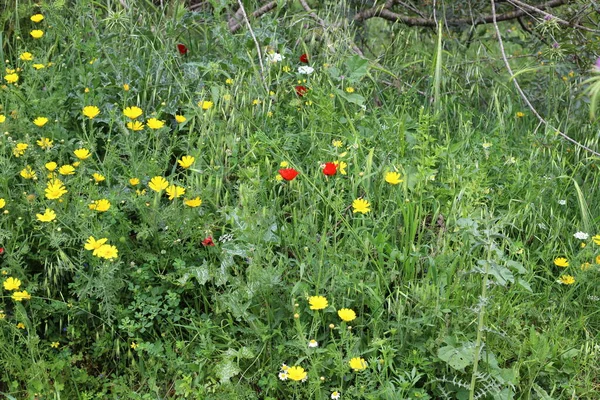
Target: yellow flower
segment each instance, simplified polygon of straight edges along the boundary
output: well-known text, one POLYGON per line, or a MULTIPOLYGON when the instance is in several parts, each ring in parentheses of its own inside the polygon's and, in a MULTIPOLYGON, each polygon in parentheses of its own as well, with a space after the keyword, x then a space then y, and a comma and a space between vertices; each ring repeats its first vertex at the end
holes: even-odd
POLYGON ((60 345, 60 343, 58 342, 52 342, 50 346, 53 348, 58 348, 60 345))
POLYGON ((71 165, 76 168, 81 164, 81 161, 76 161, 75 163, 74 161, 71 165))
POLYGON ((31 61, 33 59, 33 55, 29 52, 25 52, 21 54, 19 58, 23 61, 31 61))
POLYGON ((356 315, 354 311, 350 309, 345 308, 341 308, 343 309, 338 310, 338 316, 344 321, 349 322, 355 319, 356 315))
POLYGON ((138 131, 143 130, 144 126, 144 125, 142 122, 138 121, 131 121, 133 122, 129 122, 126 124, 127 128, 128 128, 134 131, 138 131))
POLYGON ((83 115, 91 119, 95 118, 100 112, 99 108, 96 106, 85 106, 82 111, 83 115))
POLYGON ((100 258, 109 259, 117 258, 118 256, 118 250, 115 246, 106 244, 103 244, 98 248, 94 250, 93 255, 100 258))
POLYGON ((559 267, 568 267, 569 265, 569 263, 567 259, 563 257, 559 257, 554 260, 554 264, 559 267))
POLYGON ((24 154, 27 148, 28 148, 28 144, 24 143, 17 143, 15 148, 13 150, 13 154, 15 157, 19 157, 24 154))
POLYGON ((324 309, 328 306, 328 302, 326 298, 322 296, 310 296, 309 299, 310 309, 313 310, 320 310, 324 309))
POLYGON ((37 220, 38 220, 42 222, 50 222, 56 219, 56 214, 53 210, 46 208, 44 214, 36 214, 37 220))
POLYGON ((225 94, 224 96, 223 94, 223 100, 227 101, 228 103, 231 99, 233 97, 229 94, 225 94))
POLYGON ((142 109, 136 106, 131 106, 133 107, 127 107, 123 110, 123 114, 127 117, 131 119, 135 119, 142 115, 143 113, 142 109))
POLYGON ((6 314, 2 311, 4 310, 0 310, 0 320, 4 320, 6 316, 6 314))
POLYGON ((101 174, 97 173, 93 173, 93 175, 92 175, 95 182, 98 183, 104 181, 105 181, 106 178, 101 174))
POLYGON ((281 161, 283 162, 280 162, 280 167, 283 168, 287 168, 289 166, 289 162, 285 161, 281 161))
POLYGON ((130 346, 131 348, 132 349, 134 350, 140 345, 135 342, 132 342, 130 346))
MULTIPOLYGON (((18 322, 16 326, 17 328, 18 329, 25 329, 26 327, 24 323, 20 322, 19 323, 18 322)), ((19 299, 18 301, 20 301, 19 299)))
POLYGON ((24 178, 25 179, 33 179, 33 180, 37 179, 37 175, 35 171, 29 165, 25 165, 27 166, 22 170, 20 172, 20 176, 24 178))
POLYGON ((5 74, 4 78, 7 83, 12 84, 18 82, 19 78, 18 74, 14 73, 10 73, 6 75, 5 74))
POLYGON ((36 14, 32 16, 31 15, 30 19, 32 22, 37 23, 41 22, 44 18, 45 17, 41 14, 36 14))
POLYGON ((185 122, 187 120, 185 116, 181 115, 175 115, 175 118, 176 122, 181 123, 185 122))
POLYGON ((521 118, 525 116, 526 115, 522 112, 517 112, 516 115, 517 118, 521 118))
POLYGON ((26 290, 19 292, 14 292, 11 297, 12 297, 12 299, 16 301, 29 300, 31 299, 31 296, 26 290))
POLYGON ((9 277, 3 282, 3 286, 5 290, 10 291, 17 290, 20 288, 21 282, 18 278, 9 277))
POLYGON ((254 99, 252 103, 253 105, 257 105, 261 104, 261 100, 259 99, 254 99))
POLYGON ((95 250, 99 248, 106 243, 108 239, 106 238, 102 238, 97 240, 92 236, 90 236, 86 242, 84 246, 85 249, 90 251, 95 250))
POLYGON ((399 183, 403 182, 403 180, 398 172, 387 172, 385 176, 385 181, 390 184, 395 185, 399 184, 399 183))
POLYGON ((130 177, 129 182, 132 186, 137 186, 140 182, 141 181, 137 178, 131 178, 130 177))
POLYGON ((200 101, 198 104, 198 106, 202 108, 204 110, 208 110, 213 107, 214 103, 211 101, 200 101))
POLYGON ((352 87, 348 87, 344 90, 348 93, 354 93, 355 89, 352 87))
POLYGON ((0 198, 0 209, 4 208, 6 204, 6 202, 4 198, 0 198))
POLYGON ((193 199, 186 199, 184 200, 184 204, 188 206, 193 208, 198 207, 202 204, 202 199, 201 201, 200 197, 197 197, 193 199))
POLYGON ((591 263, 587 262, 581 264, 580 269, 583 271, 585 271, 591 268, 591 263))
POLYGON ((155 130, 163 127, 165 122, 157 119, 155 118, 151 118, 146 121, 146 125, 150 128, 155 130))
POLYGON ((297 381, 301 381, 307 378, 307 373, 302 367, 298 366, 294 366, 287 369, 287 377, 292 380, 297 381))
POLYGON ((195 161, 195 157, 186 155, 181 158, 181 160, 178 160, 178 164, 183 168, 186 169, 190 167, 195 161))
POLYGON ((169 200, 180 197, 185 194, 185 189, 182 187, 172 184, 166 188, 166 192, 168 196, 169 200))
POLYGON ((370 207, 370 203, 367 201, 363 199, 357 199, 353 201, 352 205, 353 209, 353 213, 361 213, 365 214, 371 211, 369 207, 370 207))
POLYGON ((345 175, 347 174, 346 167, 347 169, 347 163, 343 161, 334 161, 334 163, 336 166, 338 172, 339 170, 340 174, 345 175))
POLYGON ((233 79, 229 78, 227 79, 226 79, 225 83, 229 85, 232 85, 234 83, 233 79))
POLYGON ((46 65, 37 63, 36 64, 32 64, 32 67, 37 70, 44 69, 46 65))
POLYGON ((59 199, 60 197, 68 192, 63 184, 64 183, 57 179, 48 181, 47 186, 45 190, 45 197, 52 200, 55 199, 59 199))
POLYGON ((36 141, 37 145, 41 147, 43 150, 50 149, 53 145, 53 141, 49 138, 45 138, 45 137, 36 141))
POLYGON ((33 122, 36 126, 41 127, 42 127, 48 122, 48 118, 44 117, 37 117, 33 122))
POLYGON ((38 39, 41 38, 44 34, 45 33, 41 30, 32 30, 31 32, 30 30, 30 34, 34 39, 38 39))
POLYGON ((89 93, 90 91, 90 89, 86 87, 84 90, 84 93, 89 93))
POLYGON ((155 190, 153 191, 159 192, 165 189, 169 186, 169 184, 167 180, 161 176, 154 176, 150 181, 148 185, 150 189, 155 190))
POLYGON ((342 147, 343 143, 341 140, 333 140, 332 144, 333 144, 334 147, 338 148, 342 147))
POLYGON ((359 357, 354 357, 356 358, 352 358, 349 362, 350 367, 356 372, 364 370, 367 368, 367 364, 365 360, 364 359, 359 357))
POLYGON ((52 172, 53 171, 57 168, 57 163, 52 161, 45 164, 45 168, 52 172))
POLYGON ((74 154, 78 159, 83 160, 84 160, 90 157, 91 155, 90 151, 89 150, 84 148, 81 148, 74 151, 74 154))
POLYGON ((600 235, 596 235, 592 237, 593 242, 597 245, 600 245, 600 235))
POLYGON ((575 283, 575 279, 573 276, 569 275, 561 275, 558 281, 558 283, 568 285, 575 283))
POLYGON ((124 85, 123 83, 123 87, 122 85, 124 91, 129 91, 130 89, 130 88, 129 84, 125 83, 124 85))
POLYGON ((1 114, 0 115, 0 123, 4 123, 6 119, 6 116, 1 114))
POLYGON ((284 71, 282 72, 289 72, 291 71, 291 67, 286 65, 287 66, 283 66, 282 70, 284 71))
POLYGON ((89 206, 89 210, 94 210, 100 212, 105 212, 109 210, 111 206, 111 203, 106 199, 99 199, 101 200, 93 201, 89 206))
POLYGON ((75 172, 75 168, 71 165, 64 165, 60 167, 58 171, 61 175, 73 175, 75 172))

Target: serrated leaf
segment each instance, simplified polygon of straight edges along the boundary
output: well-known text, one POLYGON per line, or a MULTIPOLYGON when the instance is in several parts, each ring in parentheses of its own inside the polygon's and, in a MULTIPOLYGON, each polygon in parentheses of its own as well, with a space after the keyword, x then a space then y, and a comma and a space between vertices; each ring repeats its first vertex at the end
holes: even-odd
POLYGON ((240 368, 230 359, 225 359, 216 365, 215 369, 215 373, 217 377, 221 383, 229 383, 230 379, 241 372, 240 368))
POLYGON ((454 369, 463 371, 462 370, 472 363, 473 357, 473 349, 471 346, 467 347, 464 346, 460 347, 455 347, 451 345, 443 347, 439 349, 437 355, 441 360, 445 362, 454 369))

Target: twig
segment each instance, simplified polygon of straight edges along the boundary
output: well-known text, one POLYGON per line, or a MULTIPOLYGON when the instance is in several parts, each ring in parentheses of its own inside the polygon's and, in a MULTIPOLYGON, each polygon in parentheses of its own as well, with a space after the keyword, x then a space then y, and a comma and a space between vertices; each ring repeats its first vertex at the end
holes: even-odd
POLYGON ((306 2, 305 0, 299 0, 300 3, 307 13, 314 19, 315 19, 322 28, 326 28, 326 24, 324 20, 321 18, 315 13, 313 11, 310 7, 306 2))
POLYGON ((264 67, 262 59, 262 51, 259 43, 254 33, 249 21, 245 10, 243 5, 242 0, 238 0, 238 3, 242 11, 242 15, 245 21, 251 35, 253 39, 257 50, 259 61, 260 67, 260 71, 261 79, 265 87, 265 89, 268 93, 268 88, 265 81, 264 76, 265 75, 264 71, 264 67))
MULTIPOLYGON (((243 15, 242 16, 242 11, 246 11, 241 8, 236 11, 236 13, 228 20, 228 25, 231 32, 234 33, 241 28, 241 23, 240 19, 243 15)), ((256 18, 260 17, 265 14, 277 7, 277 1, 271 1, 264 5, 252 13, 252 17, 256 18)))
MULTIPOLYGON (((507 58, 503 43, 502 38, 496 17, 495 1, 491 0, 493 23, 498 40, 500 51, 506 67, 511 76, 516 89, 528 107, 540 122, 546 126, 550 124, 543 118, 533 106, 521 88, 516 78, 515 77, 509 62, 507 58)), ((558 129, 553 128, 557 134, 561 136, 568 141, 576 145, 597 156, 600 156, 600 153, 597 152, 573 139, 558 129)))
POLYGON ((598 33, 600 32, 599 30, 592 29, 581 25, 569 22, 553 15, 542 10, 538 8, 522 2, 518 0, 507 0, 507 2, 516 7, 521 7, 522 9, 537 13, 542 15, 545 17, 551 18, 560 24, 572 27, 591 32, 598 33))

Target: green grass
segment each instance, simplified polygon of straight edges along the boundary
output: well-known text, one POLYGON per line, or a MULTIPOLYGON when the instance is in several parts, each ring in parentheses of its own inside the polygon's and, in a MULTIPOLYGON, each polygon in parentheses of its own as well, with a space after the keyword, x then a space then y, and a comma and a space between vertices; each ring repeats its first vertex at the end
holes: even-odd
MULTIPOLYGON (((593 398, 598 389, 598 247, 590 237, 598 233, 598 160, 564 142, 525 110, 503 68, 492 32, 482 28, 469 48, 456 37, 372 22, 365 28, 378 61, 357 57, 347 46, 353 32, 343 24, 324 30, 296 9, 281 9, 252 24, 265 56, 271 50, 286 56, 282 62, 269 64, 261 82, 255 44, 245 28, 234 35, 211 13, 191 13, 175 1, 162 10, 148 3, 138 10, 83 0, 36 7, 25 4, 3 11, 2 62, 20 76, 17 85, 4 82, 0 92, 3 137, 0 143, 0 197, 6 201, 0 220, 0 280, 17 277, 32 299, 15 302, 12 290, 0 290, 0 390, 7 398, 250 399, 328 399, 335 390, 345 399, 540 399, 593 398), (152 116, 166 122, 162 129, 130 130, 122 109, 140 106, 143 124, 152 116), (90 235, 118 248, 118 256, 108 261, 83 248, 90 235), (172 200, 147 185, 157 175, 186 190, 184 196, 172 200), (305 368, 306 382, 277 379, 283 364, 305 368), (56 177, 69 191, 58 200, 45 197, 46 182, 56 177), (50 172, 45 165, 53 160, 59 167, 77 162, 73 176, 50 172), (283 161, 300 172, 292 182, 277 179, 283 161), (297 74, 302 53, 308 53, 314 74, 297 74), (353 213, 352 201, 361 198, 371 203, 368 214, 353 213), (324 176, 321 166, 328 162, 344 163, 335 176, 324 176), (326 296, 326 309, 310 310, 309 296, 326 296), (91 210, 90 202, 106 198, 112 206, 105 213, 91 210), (336 312, 343 307, 356 311, 357 319, 344 323, 336 312), (49 207, 57 213, 54 222, 41 222, 35 217, 49 207), (401 173, 404 182, 393 186, 383 179, 392 170, 401 173), (366 369, 353 372, 348 362, 358 356, 366 361, 366 369), (96 105, 101 113, 93 119, 82 116, 82 108, 96 105), (78 161, 73 152, 80 148, 90 149, 91 158, 78 161), (187 170, 177 164, 185 154, 196 158, 187 170), (20 176, 27 164, 38 174, 35 180, 20 176), (575 277, 572 286, 556 283, 563 273, 575 277), (187 207, 182 199, 202 198, 201 207, 187 207), (54 146, 43 150, 35 142, 46 136, 54 146), (570 266, 561 268, 553 264, 556 257, 567 257, 570 266), (40 40, 28 36, 34 27, 46 32, 40 40), (18 158, 13 151, 19 142, 29 146, 18 158), (36 25, 28 18, 39 11, 46 17, 36 25), (40 115, 50 120, 41 128, 31 122, 40 115), (572 236, 579 230, 591 236, 582 242, 572 236), (24 51, 33 53, 33 62, 18 59, 24 51), (295 93, 298 84, 309 88, 302 98, 295 93), (188 55, 178 54, 178 42, 188 46, 188 55), (214 105, 205 111, 197 103, 210 100, 214 105), (93 173, 104 175, 105 181, 94 182, 93 173)), ((561 79, 573 67, 542 55, 511 59, 525 89, 550 123, 594 149, 599 144, 577 84, 589 77, 583 72, 561 79), (546 63, 534 73, 527 68, 546 63)), ((508 52, 527 52, 513 32, 508 52)), ((334 9, 322 16, 337 23, 334 9)))

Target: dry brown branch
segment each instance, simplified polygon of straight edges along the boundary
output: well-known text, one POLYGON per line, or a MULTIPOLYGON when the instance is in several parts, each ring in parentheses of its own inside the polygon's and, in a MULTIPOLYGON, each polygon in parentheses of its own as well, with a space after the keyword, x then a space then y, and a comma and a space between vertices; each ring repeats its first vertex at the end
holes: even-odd
MULTIPOLYGON (((230 32, 234 33, 239 30, 244 22, 243 16, 242 12, 243 12, 242 8, 240 7, 233 16, 229 19, 228 24, 230 32)), ((277 1, 271 1, 256 10, 251 14, 253 18, 258 18, 267 13, 271 11, 277 7, 277 1)))
POLYGON ((583 30, 590 32, 599 33, 600 31, 583 26, 575 23, 571 23, 567 21, 557 17, 538 8, 522 2, 518 0, 508 0, 506 1, 516 7, 520 7, 521 9, 540 14, 548 18, 552 18, 559 24, 583 30))

